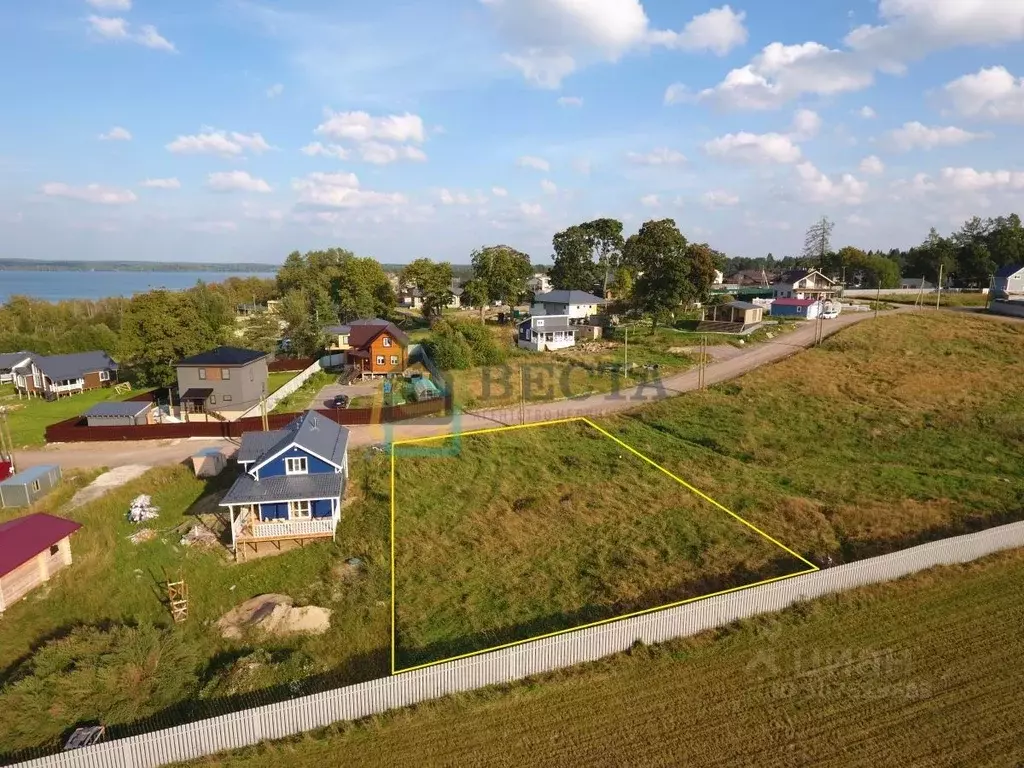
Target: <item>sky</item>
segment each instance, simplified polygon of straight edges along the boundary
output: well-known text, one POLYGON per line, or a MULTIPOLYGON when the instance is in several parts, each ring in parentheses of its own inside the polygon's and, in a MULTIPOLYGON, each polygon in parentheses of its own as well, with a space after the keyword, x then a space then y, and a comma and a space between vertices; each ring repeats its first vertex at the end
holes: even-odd
POLYGON ((921 243, 931 226, 947 234, 968 218, 1024 211, 1024 46, 1024 4, 1015 0, 892 0, 801 3, 761 0, 719 6, 690 0, 384 0, 373 3, 315 0, 41 0, 0 4, 0 104, 0 257, 280 263, 290 251, 338 246, 394 264, 422 257, 467 264, 474 248, 504 242, 548 263, 554 232, 603 215, 621 219, 628 234, 650 219, 673 218, 688 239, 707 243, 731 256, 796 255, 808 226, 824 214, 836 222, 833 244, 886 249, 921 243))

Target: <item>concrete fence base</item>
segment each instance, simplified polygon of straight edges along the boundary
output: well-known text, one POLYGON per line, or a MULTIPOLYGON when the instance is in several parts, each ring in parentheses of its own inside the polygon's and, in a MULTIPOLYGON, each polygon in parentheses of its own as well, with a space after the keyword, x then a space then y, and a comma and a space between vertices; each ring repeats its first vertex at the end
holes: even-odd
POLYGON ((125 766, 143 768, 192 759, 301 733, 341 721, 349 721, 456 693, 512 682, 623 652, 639 641, 649 645, 689 636, 746 618, 779 611, 799 602, 903 577, 936 566, 968 562, 1004 550, 1024 547, 1024 523, 1015 523, 976 533, 942 540, 893 553, 640 616, 535 641, 473 657, 274 704, 21 763, 28 768, 111 768, 125 766))

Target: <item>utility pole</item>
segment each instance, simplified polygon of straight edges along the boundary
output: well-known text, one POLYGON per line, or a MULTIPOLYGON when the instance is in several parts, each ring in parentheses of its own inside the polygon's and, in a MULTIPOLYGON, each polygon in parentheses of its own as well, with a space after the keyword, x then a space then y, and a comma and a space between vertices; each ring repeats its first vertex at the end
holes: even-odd
POLYGON ((879 278, 876 292, 875 309, 874 319, 878 319, 880 298, 881 282, 879 278))
POLYGON ((624 376, 628 376, 628 326, 624 326, 625 337, 624 364, 624 376))
POLYGON ((525 366, 520 365, 520 423, 525 425, 525 366))
POLYGON ((15 445, 6 410, 5 408, 0 415, 3 418, 0 422, 0 436, 6 427, 6 434, 7 456, 11 464, 11 469, 12 473, 17 473, 17 467, 14 453, 15 445))
POLYGON ((940 268, 937 288, 937 292, 936 309, 938 310, 940 307, 942 286, 943 268, 944 265, 940 263, 940 268))

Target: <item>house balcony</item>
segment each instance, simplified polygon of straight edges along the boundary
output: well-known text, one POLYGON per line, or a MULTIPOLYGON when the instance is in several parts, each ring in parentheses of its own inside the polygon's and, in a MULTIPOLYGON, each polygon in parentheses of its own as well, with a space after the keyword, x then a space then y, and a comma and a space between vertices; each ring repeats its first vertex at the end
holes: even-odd
POLYGON ((281 540, 279 539, 333 538, 338 520, 332 517, 297 520, 283 520, 261 521, 251 512, 243 512, 235 521, 235 543, 281 540))

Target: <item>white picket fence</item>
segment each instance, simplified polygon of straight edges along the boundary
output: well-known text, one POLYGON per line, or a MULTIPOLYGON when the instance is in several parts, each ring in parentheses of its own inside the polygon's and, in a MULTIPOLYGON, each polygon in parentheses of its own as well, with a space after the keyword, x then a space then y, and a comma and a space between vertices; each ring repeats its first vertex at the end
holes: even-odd
MULTIPOLYGON (((309 378, 322 369, 321 361, 317 360, 290 380, 280 388, 266 398, 266 408, 269 413, 280 401, 300 388, 309 378)), ((240 416, 239 418, 251 417, 260 415, 262 406, 258 403, 240 416)))
POLYGON ((649 644, 685 637, 761 614, 779 611, 793 604, 866 585, 893 580, 938 565, 965 563, 999 551, 1024 547, 1024 523, 1015 523, 977 533, 942 540, 893 553, 628 619, 579 630, 472 657, 282 702, 24 762, 25 768, 144 768, 197 758, 307 731, 341 721, 349 721, 464 691, 513 682, 625 651, 638 641, 649 644))

